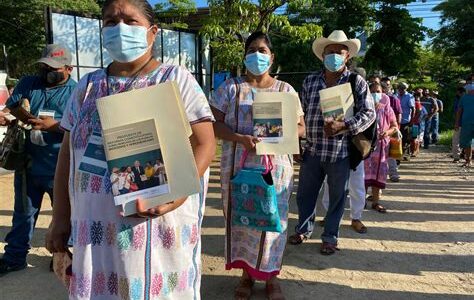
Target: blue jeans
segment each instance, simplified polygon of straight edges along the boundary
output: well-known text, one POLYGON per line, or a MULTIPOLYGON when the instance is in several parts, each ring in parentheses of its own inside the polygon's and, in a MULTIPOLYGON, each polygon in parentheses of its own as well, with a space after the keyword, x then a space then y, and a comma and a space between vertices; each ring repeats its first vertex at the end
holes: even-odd
POLYGON ((440 115, 436 114, 432 117, 431 130, 432 131, 431 138, 433 143, 434 143, 438 142, 439 138, 439 116, 440 115))
POLYGON ((432 128, 431 124, 432 122, 432 118, 428 118, 430 119, 425 119, 424 124, 424 134, 423 136, 424 148, 429 148, 429 146, 431 142, 431 136, 432 128))
POLYGON ((15 203, 11 230, 7 235, 5 239, 6 244, 3 259, 8 265, 21 265, 25 263, 28 252, 30 248, 30 243, 41 206, 44 194, 47 193, 53 200, 53 176, 37 176, 29 174, 26 175, 26 189, 27 199, 22 199, 22 195, 23 181, 21 173, 16 172, 14 178, 15 203))
POLYGON ((348 182, 350 171, 349 157, 332 163, 321 161, 320 157, 310 155, 309 153, 305 153, 303 157, 303 162, 300 170, 297 197, 299 220, 298 224, 295 229, 296 233, 310 237, 314 228, 314 221, 316 213, 316 204, 318 195, 326 176, 329 189, 329 205, 325 219, 324 231, 321 236, 323 242, 328 242, 333 244, 337 244, 339 227, 344 211, 345 200, 348 192, 348 182))

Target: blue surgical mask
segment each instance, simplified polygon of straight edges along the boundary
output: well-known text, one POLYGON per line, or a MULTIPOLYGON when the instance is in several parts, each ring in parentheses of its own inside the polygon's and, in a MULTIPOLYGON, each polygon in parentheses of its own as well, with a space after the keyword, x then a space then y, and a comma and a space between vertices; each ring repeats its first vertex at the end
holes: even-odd
POLYGON ((340 70, 345 64, 345 56, 337 54, 328 54, 324 56, 324 64, 325 68, 331 72, 336 72, 340 70))
POLYGON ((464 87, 466 91, 467 92, 474 91, 474 83, 468 83, 470 84, 466 84, 464 87))
POLYGON ((261 75, 268 71, 271 65, 271 59, 270 55, 264 54, 257 52, 246 55, 244 62, 245 65, 248 71, 257 76, 261 75))
POLYGON ((148 45, 147 36, 148 28, 141 26, 130 26, 122 22, 112 27, 104 27, 102 33, 104 46, 111 58, 115 61, 122 62, 122 63, 131 62, 137 59, 145 54, 151 46, 148 45))
POLYGON ((381 101, 382 97, 382 93, 371 93, 372 96, 375 102, 375 104, 379 103, 381 101))

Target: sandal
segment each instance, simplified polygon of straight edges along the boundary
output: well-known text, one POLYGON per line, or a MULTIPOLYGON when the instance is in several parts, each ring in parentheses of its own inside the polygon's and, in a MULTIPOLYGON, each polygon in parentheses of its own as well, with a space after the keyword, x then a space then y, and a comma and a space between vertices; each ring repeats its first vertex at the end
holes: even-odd
POLYGON ((302 243, 307 240, 307 237, 303 235, 296 233, 295 234, 290 236, 288 240, 288 242, 292 245, 298 245, 302 243))
POLYGON ((340 250, 341 249, 337 248, 337 244, 327 243, 329 242, 323 242, 321 246, 320 252, 322 255, 326 255, 328 256, 334 254, 335 252, 340 250))
POLYGON ((351 227, 357 232, 361 234, 367 233, 367 228, 360 220, 354 219, 351 223, 351 227))
POLYGON ((374 196, 370 195, 366 198, 366 201, 373 201, 373 197, 374 196))
POLYGON ((250 299, 251 293, 252 295, 252 290, 254 283, 253 279, 247 278, 241 278, 239 284, 235 289, 234 293, 235 299, 240 300, 245 300, 250 299))
POLYGON ((277 283, 266 283, 266 287, 265 287, 267 298, 267 299, 272 300, 284 300, 286 299, 283 294, 280 285, 277 283))
POLYGON ((373 203, 372 205, 372 209, 373 209, 380 213, 385 213, 387 212, 386 208, 381 205, 377 203, 373 203))

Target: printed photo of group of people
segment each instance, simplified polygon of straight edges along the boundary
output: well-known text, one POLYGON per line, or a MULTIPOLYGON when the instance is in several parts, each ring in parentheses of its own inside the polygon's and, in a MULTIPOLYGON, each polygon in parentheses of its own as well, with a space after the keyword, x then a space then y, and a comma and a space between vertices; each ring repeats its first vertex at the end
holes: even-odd
POLYGON ((157 187, 168 184, 168 180, 160 149, 137 155, 135 155, 109 162, 109 167, 111 171, 110 180, 112 184, 112 192, 114 196, 122 195, 150 188, 157 187), (131 163, 127 164, 123 159, 127 160, 131 163), (142 165, 142 161, 145 161, 145 166, 142 165), (152 157, 155 159, 148 159, 152 157))
POLYGON ((279 138, 283 137, 283 132, 282 119, 254 119, 254 126, 253 128, 254 136, 260 138, 279 138))

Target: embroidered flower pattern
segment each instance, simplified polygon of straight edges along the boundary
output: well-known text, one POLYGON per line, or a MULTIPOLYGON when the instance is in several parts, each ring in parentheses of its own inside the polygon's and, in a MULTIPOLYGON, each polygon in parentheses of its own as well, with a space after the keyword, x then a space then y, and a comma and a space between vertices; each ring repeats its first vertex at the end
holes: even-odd
POLYGON ((173 272, 168 274, 168 278, 167 283, 168 281, 168 287, 170 291, 172 293, 177 286, 178 280, 178 274, 177 272, 173 272))
POLYGON ((143 287, 142 282, 142 280, 138 278, 134 278, 130 286, 130 298, 133 300, 137 300, 141 299, 143 287))
POLYGON ((89 185, 90 174, 89 173, 85 173, 81 172, 80 187, 80 191, 84 193, 87 192, 87 189, 89 185))
POLYGON ((136 250, 141 250, 144 244, 145 234, 145 229, 143 225, 139 225, 137 226, 136 226, 134 231, 133 234, 133 249, 136 250))
POLYGON ((103 237, 103 233, 104 229, 101 223, 101 221, 93 221, 90 230, 90 234, 91 242, 93 246, 97 245, 100 246, 102 242, 103 237))
POLYGON ((167 227, 163 234, 162 239, 162 244, 164 248, 169 249, 172 247, 175 241, 175 233, 173 228, 171 227, 167 227))
POLYGON ((99 193, 101 188, 102 182, 102 177, 101 177, 94 175, 91 178, 91 192, 94 193, 99 193))
POLYGON ((178 291, 184 291, 187 287, 187 273, 186 271, 182 271, 180 276, 179 278, 178 291))
POLYGON ((128 225, 122 224, 121 228, 118 233, 117 236, 117 242, 119 249, 123 250, 127 250, 130 248, 133 238, 133 230, 131 225, 128 225))
POLYGON ((153 241, 153 246, 156 247, 160 242, 162 238, 163 234, 163 226, 160 224, 155 223, 154 222, 152 231, 153 241))
POLYGON ((83 274, 77 280, 77 295, 81 297, 86 297, 90 294, 90 290, 91 284, 90 280, 87 276, 83 274))
POLYGON ((110 175, 108 171, 107 172, 105 176, 102 179, 104 190, 106 194, 110 194, 112 189, 112 185, 110 179, 110 175))
POLYGON ((107 245, 111 246, 115 244, 116 230, 115 223, 108 223, 106 231, 106 235, 107 245))
POLYGON ((92 293, 96 296, 105 294, 106 284, 106 277, 104 273, 102 272, 98 272, 93 279, 92 293))
POLYGON ((117 295, 118 293, 118 278, 116 273, 114 272, 112 272, 109 277, 107 284, 108 292, 109 290, 110 295, 117 295))
POLYGON ((130 298, 129 295, 129 282, 127 278, 121 277, 119 281, 119 293, 121 297, 122 300, 127 300, 130 298))
POLYGON ((155 274, 152 279, 151 288, 151 294, 154 296, 158 296, 160 293, 163 287, 163 276, 160 274, 155 274))
POLYGON ((183 247, 187 245, 188 244, 190 240, 191 230, 189 226, 188 225, 184 225, 181 230, 181 242, 183 247))
POLYGON ((193 224, 192 227, 191 238, 190 243, 193 245, 197 243, 198 239, 198 229, 196 224, 193 224))
POLYGON ((83 220, 84 221, 80 221, 80 223, 78 233, 78 243, 79 245, 84 247, 85 246, 88 244, 88 231, 87 221, 83 220))

